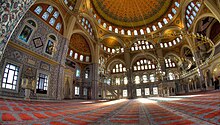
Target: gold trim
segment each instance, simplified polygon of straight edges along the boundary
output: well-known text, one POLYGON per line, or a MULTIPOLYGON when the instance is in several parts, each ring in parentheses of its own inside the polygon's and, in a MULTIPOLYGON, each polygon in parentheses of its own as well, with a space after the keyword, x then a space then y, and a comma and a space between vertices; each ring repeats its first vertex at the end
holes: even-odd
POLYGON ((59 63, 53 60, 47 58, 32 51, 22 46, 20 46, 20 45, 15 43, 10 40, 8 44, 10 46, 16 49, 28 54, 40 60, 44 60, 43 61, 53 65, 58 65, 59 63))

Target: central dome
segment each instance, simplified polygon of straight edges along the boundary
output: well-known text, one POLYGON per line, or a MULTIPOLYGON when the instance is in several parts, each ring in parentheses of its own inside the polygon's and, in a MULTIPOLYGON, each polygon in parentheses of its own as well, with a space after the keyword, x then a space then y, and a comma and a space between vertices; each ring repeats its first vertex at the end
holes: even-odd
POLYGON ((111 23, 119 26, 128 27, 137 27, 152 23, 159 18, 165 14, 168 10, 172 2, 172 0, 92 0, 92 2, 93 6, 96 11, 102 18, 111 23))

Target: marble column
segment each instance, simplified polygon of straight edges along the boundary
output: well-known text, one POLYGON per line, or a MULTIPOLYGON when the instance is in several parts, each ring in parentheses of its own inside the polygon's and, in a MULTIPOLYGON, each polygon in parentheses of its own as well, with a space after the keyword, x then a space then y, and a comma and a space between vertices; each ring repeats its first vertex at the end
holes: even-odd
POLYGON ((1 0, 0 3, 1 8, 0 9, 0 45, 0 61, 1 61, 4 51, 9 40, 12 34, 20 21, 27 11, 32 5, 37 0, 1 0))

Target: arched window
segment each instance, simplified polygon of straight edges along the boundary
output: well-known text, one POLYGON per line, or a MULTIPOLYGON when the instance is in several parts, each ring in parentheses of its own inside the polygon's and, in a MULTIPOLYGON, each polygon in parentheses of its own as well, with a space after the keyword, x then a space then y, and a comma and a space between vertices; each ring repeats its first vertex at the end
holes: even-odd
POLYGON ((49 14, 48 12, 44 12, 43 16, 42 17, 46 22, 47 18, 48 20, 49 14))
POLYGON ((70 50, 69 56, 72 57, 73 55, 73 50, 70 50))
POLYGON ((101 19, 98 19, 98 24, 101 24, 101 19))
POLYGON ((155 75, 153 74, 150 75, 150 80, 151 82, 155 82, 155 75))
POLYGON ((90 57, 88 56, 86 56, 86 62, 89 62, 90 61, 90 57))
POLYGON ((116 78, 116 85, 120 85, 120 78, 116 78))
POLYGON ((175 2, 175 6, 179 8, 180 6, 181 5, 177 2, 175 2))
POLYGON ((78 59, 78 53, 75 53, 74 55, 74 59, 78 59))
POLYGON ((156 31, 157 29, 155 25, 152 26, 153 31, 156 31))
POLYGON ((118 28, 115 28, 115 33, 118 33, 118 28))
POLYGON ((112 70, 112 73, 119 73, 126 72, 126 68, 120 63, 117 63, 112 70))
POLYGON ((161 23, 162 22, 158 22, 159 29, 160 28, 162 28, 163 27, 161 23))
POLYGON ((37 7, 34 11, 35 13, 39 15, 42 11, 42 7, 41 6, 37 6, 37 7))
POLYGON ((18 39, 24 43, 29 44, 29 42, 31 39, 34 33, 37 29, 37 24, 35 23, 36 22, 30 19, 29 19, 26 21, 25 22, 22 28, 21 27, 22 31, 21 29, 18 36, 18 39))
POLYGON ((170 43, 169 41, 168 43, 171 48, 172 44, 171 41, 170 43))
POLYGON ((109 26, 109 31, 112 31, 112 26, 109 26))
POLYGON ((33 6, 32 6, 30 10, 31 10, 41 18, 55 29, 60 32, 62 33, 63 32, 62 27, 63 24, 62 17, 61 17, 59 12, 55 7, 45 4, 41 5, 37 4, 33 6))
POLYGON ((163 43, 160 43, 161 48, 163 48, 163 43))
POLYGON ((134 30, 134 35, 138 35, 138 34, 137 30, 134 30))
POLYGON ((163 19, 164 24, 168 24, 168 22, 166 18, 163 19))
POLYGON ((88 79, 89 77, 89 72, 88 68, 85 72, 85 79, 88 79))
POLYGON ((178 13, 177 12, 176 9, 172 8, 173 15, 174 14, 178 13))
POLYGON ((170 14, 168 14, 169 19, 172 20, 173 16, 170 14))
POLYGON ((155 64, 153 64, 152 60, 146 59, 143 59, 139 60, 135 63, 133 67, 134 69, 134 71, 138 71, 151 70, 155 70, 156 67, 155 64))
POLYGON ((139 76, 135 76, 135 84, 140 84, 140 77, 139 76))
POLYGON ((151 31, 149 27, 146 28, 147 33, 151 33, 151 31))
POLYGON ((190 27, 192 24, 197 14, 197 12, 198 12, 201 5, 197 0, 195 0, 191 2, 187 5, 185 15, 185 22, 187 26, 187 28, 191 28, 190 27))
POLYGON ((80 61, 83 61, 84 57, 83 55, 80 55, 80 61))
POLYGON ((127 85, 128 84, 128 80, 127 77, 124 77, 124 84, 127 85))
POLYGON ((141 41, 139 40, 133 44, 131 48, 131 51, 138 50, 152 49, 154 49, 154 47, 151 42, 145 41, 147 40, 143 40, 141 41))
POLYGON ((121 30, 121 31, 122 36, 123 35, 125 34, 124 29, 121 30))
POLYGON ((93 28, 91 24, 88 20, 83 17, 81 17, 81 24, 83 27, 88 33, 88 34, 94 38, 93 29, 93 28))
POLYGON ((103 23, 103 27, 106 28, 107 27, 106 23, 103 23))
POLYGON ((173 72, 172 74, 171 71, 168 75, 169 80, 175 80, 175 76, 173 72))
POLYGON ((147 75, 143 75, 142 77, 143 81, 143 83, 147 83, 148 82, 147 75))
POLYGON ((177 67, 176 66, 176 65, 174 61, 172 60, 174 59, 168 58, 165 59, 165 64, 167 68, 177 67))
POLYGON ((54 35, 49 35, 49 37, 47 39, 47 43, 45 47, 45 53, 48 55, 53 56, 54 52, 56 48, 57 42, 57 37, 54 35))
POLYGON ((80 77, 80 70, 78 68, 76 71, 76 77, 80 77))
POLYGON ((141 29, 140 30, 141 35, 144 35, 144 31, 145 30, 141 29))
POLYGON ((127 32, 127 35, 131 35, 131 31, 129 29, 127 32))

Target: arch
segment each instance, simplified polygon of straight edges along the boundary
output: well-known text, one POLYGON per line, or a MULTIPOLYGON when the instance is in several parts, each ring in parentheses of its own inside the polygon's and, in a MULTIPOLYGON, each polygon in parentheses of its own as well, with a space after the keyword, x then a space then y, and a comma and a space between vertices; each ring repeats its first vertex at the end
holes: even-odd
POLYGON ((181 27, 177 26, 168 26, 165 28, 164 29, 161 33, 163 36, 167 30, 177 31, 181 31, 181 27))
POLYGON ((189 45, 184 45, 181 47, 180 56, 183 57, 184 49, 184 48, 188 48, 192 51, 190 52, 193 52, 189 45))
POLYGON ((216 19, 214 15, 211 13, 206 13, 204 14, 203 14, 197 17, 195 21, 194 19, 194 23, 192 31, 195 33, 197 32, 196 29, 197 31, 199 21, 204 18, 207 17, 211 17, 215 19, 216 19))
POLYGON ((112 34, 107 34, 105 35, 99 38, 101 39, 98 41, 101 41, 108 38, 113 38, 117 40, 124 49, 126 47, 123 41, 123 40, 116 36, 112 36, 112 34))
POLYGON ((169 52, 163 57, 165 58, 170 55, 174 56, 175 57, 179 60, 181 61, 181 60, 180 56, 176 55, 178 54, 173 52, 169 52))
POLYGON ((159 62, 158 58, 154 55, 150 53, 140 53, 136 55, 132 58, 131 62, 131 66, 128 67, 130 67, 134 65, 135 61, 137 61, 139 58, 147 56, 150 56, 157 61, 158 64, 159 62))
POLYGON ((138 41, 143 40, 145 40, 149 42, 155 47, 156 43, 154 43, 151 39, 147 39, 144 37, 142 38, 136 38, 131 41, 129 47, 129 48, 133 47, 131 46, 138 41))
POLYGON ((16 36, 16 39, 24 43, 25 44, 29 45, 30 42, 34 34, 38 28, 38 26, 37 21, 36 21, 32 18, 26 18, 23 22, 22 27, 20 29, 18 34, 19 34, 17 38, 16 36), (33 21, 34 24, 33 24, 28 21, 33 21))
POLYGON ((29 20, 32 20, 36 25, 36 27, 34 28, 38 29, 38 24, 36 20, 30 17, 28 18, 27 18, 23 21, 26 22, 29 20))
POLYGON ((125 64, 124 60, 120 59, 115 59, 113 60, 112 60, 108 63, 106 67, 107 67, 107 71, 111 71, 110 70, 112 67, 113 66, 117 63, 119 62, 123 64, 125 66, 126 66, 126 62, 125 64))
POLYGON ((210 69, 212 75, 214 75, 214 71, 217 66, 220 66, 220 60, 217 60, 217 61, 213 63, 210 69))
POLYGON ((56 2, 52 1, 39 0, 35 2, 36 3, 31 6, 31 7, 37 4, 46 4, 50 6, 52 6, 56 8, 60 14, 59 17, 60 15, 62 20, 63 26, 62 25, 63 31, 63 35, 65 33, 67 29, 66 25, 67 25, 65 20, 63 19, 65 19, 64 16, 65 15, 67 14, 63 13, 63 10, 62 12, 59 6, 58 6, 56 2))
MULTIPOLYGON (((182 10, 181 19, 184 26, 185 31, 186 30, 192 28, 192 26, 189 28, 188 29, 185 21, 186 19, 185 14, 186 16, 186 11, 187 7, 190 3, 191 2, 195 0, 188 0, 190 1, 187 0, 185 1, 184 2, 182 6, 182 10)), ((203 9, 202 5, 199 9, 199 12, 198 10, 197 14, 198 16, 202 7, 203 9)), ((195 24, 195 20, 194 19, 193 24, 195 24)), ((197 16, 196 17, 197 19, 197 16)))
POLYGON ((79 29, 75 29, 72 33, 72 34, 69 39, 71 39, 71 36, 74 34, 79 34, 83 36, 86 40, 89 45, 90 48, 92 61, 90 62, 94 63, 95 61, 95 51, 93 43, 90 38, 91 37, 87 37, 89 36, 83 31, 79 29))

